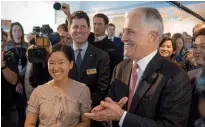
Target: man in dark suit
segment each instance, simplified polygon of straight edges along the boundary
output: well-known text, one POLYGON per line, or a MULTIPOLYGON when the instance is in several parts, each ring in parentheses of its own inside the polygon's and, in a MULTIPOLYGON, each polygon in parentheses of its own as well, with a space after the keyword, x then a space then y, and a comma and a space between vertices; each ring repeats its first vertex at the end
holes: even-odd
POLYGON ((112 120, 114 127, 120 126, 125 127, 186 127, 190 107, 191 97, 191 86, 187 74, 177 65, 161 57, 157 50, 160 41, 163 35, 163 25, 162 18, 157 9, 146 7, 141 7, 133 10, 126 15, 122 40, 125 44, 124 54, 130 58, 122 62, 115 68, 112 80, 109 94, 110 98, 109 97, 102 101, 100 105, 94 108, 91 113, 84 114, 88 117, 99 121, 104 120, 112 120))
MULTIPOLYGON (((73 69, 68 73, 71 78, 84 83, 90 88, 92 101, 92 106, 94 106, 99 105, 100 101, 104 99, 107 94, 109 89, 110 75, 110 69, 109 71, 110 62, 108 54, 104 51, 95 47, 90 44, 89 44, 87 40, 90 33, 90 25, 89 18, 85 12, 81 11, 75 11, 70 17, 70 33, 73 40, 74 58, 74 63, 73 69)), ((101 127, 103 123, 91 121, 91 125, 92 127, 96 127, 97 126, 101 127)))
POLYGON ((106 34, 105 33, 106 30, 108 25, 109 21, 108 17, 105 14, 99 13, 95 15, 93 19, 94 33, 94 39, 91 39, 95 41, 89 43, 93 44, 96 47, 101 49, 105 51, 109 54, 110 60, 110 65, 111 75, 113 71, 115 66, 123 60, 123 58, 118 54, 116 45, 110 40, 108 38, 106 34))
POLYGON ((124 45, 124 44, 121 40, 120 38, 116 37, 115 36, 115 25, 111 23, 109 23, 107 29, 108 39, 112 41, 115 45, 117 49, 118 55, 120 55, 121 59, 123 59, 124 45))

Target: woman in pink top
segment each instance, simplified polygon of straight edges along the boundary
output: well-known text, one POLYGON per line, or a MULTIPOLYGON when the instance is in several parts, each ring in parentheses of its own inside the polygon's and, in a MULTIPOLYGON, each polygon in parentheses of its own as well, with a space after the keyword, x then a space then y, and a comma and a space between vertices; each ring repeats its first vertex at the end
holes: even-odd
POLYGON ((84 113, 89 112, 91 108, 91 98, 89 88, 84 84, 71 79, 68 76, 69 71, 73 65, 73 52, 72 47, 60 44, 56 44, 58 45, 53 46, 50 54, 48 58, 48 70, 50 74, 53 79, 47 83, 43 85, 38 86, 32 93, 28 102, 28 111, 26 120, 25 127, 35 127, 38 117, 40 120, 39 127, 90 127, 90 120, 84 116, 84 113))

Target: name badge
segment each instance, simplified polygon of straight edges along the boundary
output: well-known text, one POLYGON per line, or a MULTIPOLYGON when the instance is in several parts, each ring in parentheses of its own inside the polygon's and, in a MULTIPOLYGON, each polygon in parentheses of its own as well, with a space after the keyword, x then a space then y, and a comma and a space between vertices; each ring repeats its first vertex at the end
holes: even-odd
POLYGON ((88 76, 89 75, 96 74, 97 72, 97 70, 95 69, 87 69, 86 71, 88 76))

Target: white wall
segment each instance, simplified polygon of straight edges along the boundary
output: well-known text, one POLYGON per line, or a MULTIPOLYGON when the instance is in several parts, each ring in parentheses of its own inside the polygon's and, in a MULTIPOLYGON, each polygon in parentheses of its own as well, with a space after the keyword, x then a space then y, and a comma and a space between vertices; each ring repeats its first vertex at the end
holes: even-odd
POLYGON ((1 4, 1 19, 5 19, 12 20, 12 22, 20 22, 22 25, 24 29, 25 34, 27 34, 33 30, 33 26, 42 26, 42 24, 49 24, 52 29, 53 27, 53 30, 56 30, 57 25, 55 23, 55 11, 53 8, 53 3, 55 2, 44 2, 36 1, 23 2, 13 1, 9 2, 5 1, 2 1, 1 4))

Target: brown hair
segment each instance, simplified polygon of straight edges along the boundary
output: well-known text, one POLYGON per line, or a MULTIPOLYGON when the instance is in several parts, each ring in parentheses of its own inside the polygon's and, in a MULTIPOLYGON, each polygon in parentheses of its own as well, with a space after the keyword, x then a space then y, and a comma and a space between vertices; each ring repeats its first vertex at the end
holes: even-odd
POLYGON ((72 24, 72 20, 76 18, 79 19, 85 19, 87 23, 88 27, 90 27, 90 21, 88 16, 85 12, 81 11, 76 11, 72 13, 70 19, 70 26, 72 24))
POLYGON ((65 32, 68 32, 68 29, 66 24, 61 24, 57 27, 57 31, 60 31, 58 30, 62 28, 65 32))
POLYGON ((159 46, 160 47, 167 41, 171 41, 173 49, 174 52, 176 49, 176 43, 173 43, 172 39, 168 37, 164 37, 160 43, 159 46))
POLYGON ((184 41, 185 42, 183 37, 182 34, 178 33, 175 33, 172 37, 171 39, 173 43, 175 43, 176 46, 176 40, 180 38, 183 40, 183 47, 181 50, 184 49, 185 45, 184 41))
POLYGON ((99 18, 103 18, 105 24, 106 26, 109 22, 109 19, 108 18, 105 14, 101 13, 96 14, 93 18, 98 17, 99 18))

